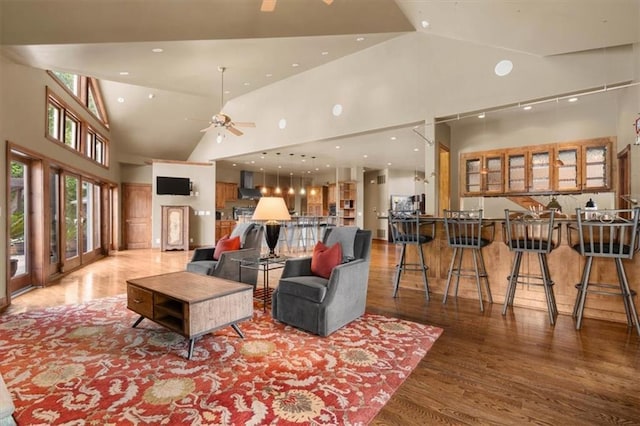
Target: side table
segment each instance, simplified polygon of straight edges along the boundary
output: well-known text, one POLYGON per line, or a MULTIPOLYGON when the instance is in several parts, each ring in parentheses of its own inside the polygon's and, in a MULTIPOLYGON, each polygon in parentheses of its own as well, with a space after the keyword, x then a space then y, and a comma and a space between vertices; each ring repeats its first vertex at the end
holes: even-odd
POLYGON ((262 300, 263 306, 263 311, 265 311, 273 290, 269 285, 269 272, 273 270, 284 268, 286 260, 290 258, 287 256, 279 256, 277 257, 262 257, 258 259, 236 259, 239 264, 239 279, 241 280, 243 269, 251 269, 261 271, 263 275, 263 285, 260 289, 256 284, 256 288, 254 292, 254 299, 262 300))

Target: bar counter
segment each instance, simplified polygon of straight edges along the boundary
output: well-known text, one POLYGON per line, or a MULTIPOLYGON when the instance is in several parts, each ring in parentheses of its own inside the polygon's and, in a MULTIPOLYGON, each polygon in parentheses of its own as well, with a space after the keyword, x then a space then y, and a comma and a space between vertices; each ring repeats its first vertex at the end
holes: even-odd
MULTIPOLYGON (((576 224, 574 219, 556 219, 556 224, 560 225, 561 237, 560 245, 547 256, 559 314, 572 314, 577 292, 575 285, 580 282, 585 258, 570 247, 567 233, 571 224, 576 224)), ((482 249, 494 303, 502 307, 504 300, 514 255, 503 241, 503 228, 504 218, 499 219, 484 219, 483 223, 496 226, 494 242, 482 249)), ((441 300, 446 284, 448 270, 453 252, 448 246, 443 218, 424 218, 436 221, 436 233, 434 241, 423 245, 428 272, 429 285, 432 295, 441 300)), ((626 319, 622 297, 610 296, 590 293, 587 297, 584 314, 585 318, 594 318, 626 323, 626 319)), ((516 310, 520 307, 547 310, 543 288, 537 285, 519 284, 515 295, 514 306, 516 310)), ((614 259, 594 258, 590 282, 618 284, 614 259)), ((640 252, 631 260, 622 260, 631 289, 640 294, 640 252)), ((411 272, 402 275, 398 297, 406 296, 402 289, 410 288, 425 292, 420 274, 411 272)), ((461 277, 458 296, 471 299, 478 299, 478 294, 474 278, 461 277)), ((522 273, 536 275, 540 273, 538 258, 535 253, 525 253, 522 262, 522 273)), ((463 268, 473 269, 472 252, 464 252, 463 268)), ((408 261, 417 261, 417 252, 414 245, 407 248, 408 261)), ((452 277, 452 286, 447 304, 456 303, 453 297, 453 287, 456 280, 452 277)), ((578 241, 576 232, 571 242, 575 245, 578 241)), ((400 245, 396 249, 396 259, 399 259, 400 245)))

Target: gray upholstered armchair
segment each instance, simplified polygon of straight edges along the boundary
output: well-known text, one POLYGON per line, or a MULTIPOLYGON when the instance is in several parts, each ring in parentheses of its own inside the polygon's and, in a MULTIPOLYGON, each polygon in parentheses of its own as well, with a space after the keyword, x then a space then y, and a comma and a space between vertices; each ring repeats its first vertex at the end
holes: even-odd
POLYGON ((204 247, 195 249, 191 260, 186 266, 185 270, 205 275, 209 275, 231 280, 238 281, 255 286, 257 281, 257 277, 258 271, 246 268, 240 275, 239 259, 253 259, 257 261, 260 255, 261 247, 263 239, 263 228, 261 224, 245 223, 236 225, 229 238, 240 236, 241 242, 241 250, 223 252, 217 261, 212 258, 216 247, 204 247))
MULTIPOLYGON (((333 269, 329 279, 315 276, 311 273, 311 257, 297 258, 287 260, 278 286, 272 295, 272 316, 282 322, 322 336, 328 335, 364 314, 366 304, 372 235, 371 231, 357 229, 353 243, 353 258, 333 269)), ((327 228, 323 240, 324 244, 331 245, 336 238, 330 235, 340 233, 343 227, 327 228)))

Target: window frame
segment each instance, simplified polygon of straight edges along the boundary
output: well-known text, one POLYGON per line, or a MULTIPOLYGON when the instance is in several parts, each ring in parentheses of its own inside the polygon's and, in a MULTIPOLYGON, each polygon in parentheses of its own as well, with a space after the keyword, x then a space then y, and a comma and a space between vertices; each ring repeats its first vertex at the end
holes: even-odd
POLYGON ((99 166, 109 168, 109 139, 103 134, 85 120, 57 94, 47 86, 46 91, 45 114, 45 137, 49 140, 56 143, 73 152, 84 157, 99 166), (76 123, 77 129, 75 136, 75 146, 67 145, 66 136, 66 125, 68 118, 76 123), (56 124, 57 134, 50 134, 49 108, 52 106, 58 111, 58 117, 56 117, 56 124), (101 146, 100 151, 100 155, 96 155, 96 146, 99 142, 101 146), (94 135, 92 144, 86 142, 89 135, 94 135))

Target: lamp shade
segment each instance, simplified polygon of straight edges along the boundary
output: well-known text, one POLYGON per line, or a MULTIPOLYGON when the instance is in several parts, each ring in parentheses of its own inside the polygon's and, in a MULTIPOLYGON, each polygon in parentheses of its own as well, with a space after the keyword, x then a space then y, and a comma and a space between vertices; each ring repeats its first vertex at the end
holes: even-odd
POLYGON ((291 218, 286 205, 282 197, 261 197, 252 216, 252 220, 262 220, 266 221, 279 220, 290 220, 291 218))

